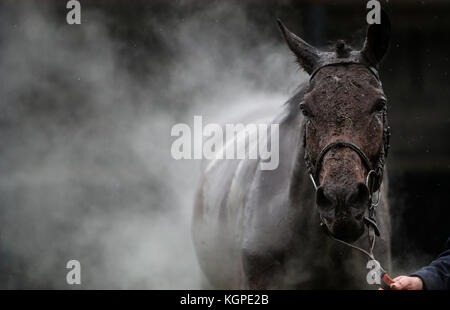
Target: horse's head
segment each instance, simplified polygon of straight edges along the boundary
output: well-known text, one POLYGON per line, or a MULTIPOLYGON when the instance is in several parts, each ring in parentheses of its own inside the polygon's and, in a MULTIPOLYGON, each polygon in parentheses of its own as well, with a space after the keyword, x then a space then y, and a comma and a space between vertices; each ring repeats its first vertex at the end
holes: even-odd
POLYGON ((335 237, 348 241, 356 241, 364 232, 364 217, 371 195, 380 186, 385 153, 387 149, 386 97, 379 79, 377 69, 380 62, 387 50, 390 31, 390 24, 386 14, 382 12, 381 24, 369 25, 365 42, 362 50, 354 50, 341 41, 337 42, 333 51, 321 52, 292 33, 279 21, 279 26, 289 47, 296 57, 301 67, 310 74, 310 85, 299 106, 299 111, 305 116, 305 159, 313 179, 317 185, 316 200, 319 212, 324 223, 335 237))

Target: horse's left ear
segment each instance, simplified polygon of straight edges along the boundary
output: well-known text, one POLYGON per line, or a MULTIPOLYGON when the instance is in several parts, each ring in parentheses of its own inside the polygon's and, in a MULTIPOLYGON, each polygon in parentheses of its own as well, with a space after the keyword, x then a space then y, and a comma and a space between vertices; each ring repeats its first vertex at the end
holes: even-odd
POLYGON ((277 19, 278 26, 287 44, 290 49, 295 55, 300 66, 309 74, 310 74, 314 71, 318 64, 320 59, 319 51, 314 47, 309 44, 299 37, 287 29, 281 21, 282 20, 277 19))
POLYGON ((385 55, 388 49, 391 33, 391 25, 389 17, 385 11, 381 8, 381 17, 380 24, 372 24, 368 27, 367 32, 366 38, 363 49, 362 48, 361 53, 364 57, 372 66, 377 67, 385 55))

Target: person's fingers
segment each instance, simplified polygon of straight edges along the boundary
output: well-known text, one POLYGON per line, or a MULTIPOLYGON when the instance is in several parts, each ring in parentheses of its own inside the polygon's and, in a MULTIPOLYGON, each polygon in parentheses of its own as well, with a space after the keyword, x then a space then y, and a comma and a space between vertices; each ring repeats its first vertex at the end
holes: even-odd
POLYGON ((393 279, 393 283, 390 285, 391 289, 397 290, 401 290, 406 288, 408 280, 407 282, 405 279, 405 276, 400 276, 393 279))
POLYGON ((407 283, 410 278, 410 277, 402 275, 403 276, 399 276, 394 279, 395 282, 407 283))
POLYGON ((422 280, 420 278, 416 277, 403 276, 399 276, 395 278, 394 278, 392 284, 391 282, 390 288, 394 290, 419 290, 423 288, 422 280))
POLYGON ((392 289, 403 290, 411 290, 422 289, 422 284, 420 279, 419 278, 404 276, 400 276, 396 278, 395 278, 393 283, 391 286, 392 289))

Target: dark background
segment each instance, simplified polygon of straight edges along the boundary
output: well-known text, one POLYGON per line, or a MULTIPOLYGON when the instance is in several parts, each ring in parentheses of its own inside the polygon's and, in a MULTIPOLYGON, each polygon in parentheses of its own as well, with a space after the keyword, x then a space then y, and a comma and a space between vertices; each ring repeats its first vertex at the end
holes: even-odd
MULTIPOLYGON (((98 252, 98 243, 103 244, 97 230, 93 231, 92 240, 80 243, 74 235, 85 218, 113 212, 124 206, 136 214, 153 216, 155 210, 176 209, 177 202, 168 200, 176 189, 159 178, 165 169, 150 170, 150 179, 133 154, 124 153, 122 143, 115 133, 120 127, 126 132, 134 118, 139 119, 143 114, 154 115, 155 111, 165 111, 176 122, 189 113, 193 94, 209 91, 196 84, 181 89, 170 87, 172 70, 188 51, 173 48, 176 40, 171 38, 177 26, 194 17, 197 22, 195 32, 187 33, 198 44, 209 44, 210 36, 202 37, 201 32, 229 29, 223 45, 223 55, 217 53, 217 61, 229 60, 227 45, 239 40, 239 49, 254 52, 255 57, 263 57, 257 47, 265 41, 284 49, 275 21, 278 16, 292 30, 314 45, 323 47, 342 37, 360 48, 365 31, 365 1, 135 1, 82 1, 82 26, 65 25, 65 1, 43 1, 29 9, 25 1, 0 3, 1 34, 0 49, 2 72, 0 121, 1 147, 0 167, 4 181, 0 189, 1 216, 0 263, 0 286, 7 288, 66 288, 60 281, 52 281, 51 266, 33 276, 29 276, 38 266, 31 260, 52 249, 51 254, 64 258, 80 255, 106 273, 111 269, 101 267, 105 260, 98 252), (23 227, 29 227, 55 211, 43 209, 31 215, 25 206, 36 204, 35 209, 46 203, 57 185, 44 186, 41 181, 26 186, 15 181, 19 171, 27 175, 26 165, 41 165, 34 158, 50 158, 52 147, 61 143, 71 146, 63 161, 64 166, 74 164, 69 173, 69 187, 78 189, 77 195, 70 191, 58 199, 73 205, 64 212, 76 215, 81 208, 83 215, 67 219, 62 215, 42 224, 50 230, 40 235, 40 227, 23 234, 23 227), (106 87, 119 90, 125 83, 118 74, 125 72, 131 76, 125 81, 128 89, 136 87, 138 94, 129 96, 113 95, 114 111, 101 105, 93 108, 90 92, 101 95, 105 91, 92 84, 76 84, 71 70, 51 69, 54 61, 77 66, 87 47, 92 49, 100 63, 110 48, 115 51, 114 66, 110 73, 114 80, 106 87), (56 38, 35 43, 57 44, 46 53, 32 44, 21 46, 28 54, 11 65, 10 36, 15 36, 15 43, 20 42, 22 33, 15 30, 31 11, 46 17, 56 38), (239 9, 240 19, 234 18, 233 9, 224 14, 210 15, 211 9, 225 2, 239 9), (102 25, 102 32, 84 41, 79 31, 95 22, 102 25), (95 145, 99 145, 109 152, 98 154, 83 143, 88 139, 79 138, 79 128, 84 128, 81 137, 96 136, 95 145), (142 206, 130 206, 128 202, 140 199, 144 195, 150 195, 151 214, 142 206), (59 58, 57 41, 71 48, 76 57, 59 58), (19 78, 14 87, 10 87, 13 74, 31 77, 33 82, 19 78), (111 179, 128 184, 117 191, 108 183, 111 179), (129 178, 116 171, 117 163, 134 176, 129 178), (86 163, 92 161, 99 170, 92 171, 86 163), (63 41, 81 37, 81 44, 63 41), (104 44, 101 34, 107 36, 112 45, 104 44), (64 89, 57 97, 53 91, 58 87, 64 89), (78 173, 79 164, 90 173, 78 173), (46 143, 33 145, 36 137, 46 143), (86 157, 69 157, 74 154, 87 154, 86 157), (154 98, 159 100, 145 100, 146 93, 154 98), (35 81, 47 81, 46 88, 35 81), (83 251, 70 246, 75 242, 83 251), (84 197, 92 197, 87 204, 84 197)), ((393 25, 391 47, 380 71, 389 104, 389 119, 392 130, 391 148, 387 163, 390 180, 389 200, 392 211, 394 270, 412 271, 426 263, 440 252, 450 233, 450 210, 448 200, 450 159, 448 139, 450 90, 449 63, 450 4, 446 1, 391 1, 387 3, 381 2, 389 14, 393 25)), ((122 274, 118 273, 104 279, 94 283, 87 287, 122 288, 116 281, 122 274)), ((256 66, 244 74, 247 82, 265 75, 264 66, 256 66)), ((136 280, 125 288, 159 288, 158 283, 136 280)), ((266 89, 285 84, 282 73, 266 89)), ((153 132, 149 134, 169 137, 169 131, 153 132)), ((184 198, 188 205, 192 198, 192 190, 184 198)), ((223 68, 232 76, 236 67, 223 68)), ((47 33, 37 33, 36 37, 45 37, 47 33)), ((284 57, 291 57, 286 47, 284 57)), ((251 59, 252 64, 258 64, 258 59, 251 59)), ((56 273, 64 277, 63 270, 56 273)))

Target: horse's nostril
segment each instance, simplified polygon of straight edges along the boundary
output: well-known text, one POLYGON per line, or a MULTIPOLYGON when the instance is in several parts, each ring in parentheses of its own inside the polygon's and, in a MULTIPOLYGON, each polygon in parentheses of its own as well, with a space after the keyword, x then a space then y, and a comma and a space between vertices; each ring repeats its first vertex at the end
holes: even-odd
POLYGON ((354 186, 352 191, 348 194, 347 202, 351 204, 365 204, 368 200, 369 196, 369 192, 367 186, 363 183, 359 182, 354 186))
POLYGON ((316 202, 317 206, 321 208, 328 209, 332 207, 333 205, 333 201, 326 194, 323 186, 321 186, 317 189, 316 198, 316 202))

